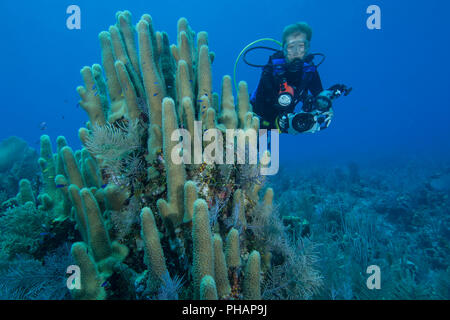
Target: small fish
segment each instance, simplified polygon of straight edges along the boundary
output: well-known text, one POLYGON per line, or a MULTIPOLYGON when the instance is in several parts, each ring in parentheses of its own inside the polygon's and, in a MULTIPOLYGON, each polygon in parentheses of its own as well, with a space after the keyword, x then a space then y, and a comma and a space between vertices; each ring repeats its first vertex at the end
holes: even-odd
POLYGON ((46 122, 42 122, 40 125, 40 130, 42 130, 42 131, 46 129, 47 129, 47 125, 46 122))
POLYGON ((171 88, 173 87, 169 85, 166 87, 171 88))
POLYGON ((65 118, 63 114, 62 117, 63 121, 65 118))
POLYGON ((100 285, 102 286, 100 287, 106 287, 108 285, 108 281, 106 281, 100 285))
POLYGON ((154 82, 154 84, 158 84, 158 82, 154 82))
POLYGON ((206 93, 203 95, 208 96, 208 94, 206 93))
POLYGON ((107 187, 106 186, 109 184, 104 184, 100 187, 103 189, 107 187))
POLYGON ((41 235, 39 236, 45 236, 50 234, 47 232, 43 232, 39 234, 41 235))
POLYGON ((66 184, 58 184, 57 183, 56 188, 63 188, 67 186, 66 184))
POLYGON ((96 91, 94 95, 95 96, 97 96, 98 95, 98 91, 96 91))
POLYGON ((190 80, 188 81, 192 83, 193 81, 194 80, 190 80))
POLYGON ((80 103, 77 103, 76 106, 76 108, 79 108, 80 107, 80 103))
POLYGON ((54 176, 50 176, 47 178, 51 179, 54 179, 54 176))
POLYGON ((95 83, 92 88, 92 90, 94 90, 96 86, 95 83))
POLYGON ((154 95, 153 93, 153 96, 157 96, 158 94, 159 93, 155 93, 154 95))
POLYGON ((123 93, 123 91, 120 96, 123 97, 124 96, 123 93))
POLYGON ((200 99, 196 101, 201 102, 204 101, 200 99))
POLYGON ((43 173, 45 173, 49 171, 49 168, 47 168, 43 170, 43 173))

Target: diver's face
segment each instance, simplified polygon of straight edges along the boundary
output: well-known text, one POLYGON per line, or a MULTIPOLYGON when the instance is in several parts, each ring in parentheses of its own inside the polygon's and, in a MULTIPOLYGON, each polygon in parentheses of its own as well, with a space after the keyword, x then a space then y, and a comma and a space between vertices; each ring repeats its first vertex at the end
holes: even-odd
POLYGON ((288 36, 286 40, 285 51, 285 57, 287 61, 287 62, 291 62, 295 59, 302 59, 305 57, 307 50, 307 43, 306 34, 302 33, 296 35, 288 36))

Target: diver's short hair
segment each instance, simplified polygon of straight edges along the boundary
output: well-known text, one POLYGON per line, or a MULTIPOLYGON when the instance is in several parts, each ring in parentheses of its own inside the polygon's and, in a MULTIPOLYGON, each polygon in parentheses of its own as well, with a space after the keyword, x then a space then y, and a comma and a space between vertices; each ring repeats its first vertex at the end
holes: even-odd
POLYGON ((282 41, 283 45, 283 47, 286 43, 287 38, 292 35, 296 35, 301 33, 305 34, 308 41, 309 42, 311 41, 312 35, 312 28, 305 22, 299 22, 297 23, 291 24, 285 27, 283 31, 282 41))

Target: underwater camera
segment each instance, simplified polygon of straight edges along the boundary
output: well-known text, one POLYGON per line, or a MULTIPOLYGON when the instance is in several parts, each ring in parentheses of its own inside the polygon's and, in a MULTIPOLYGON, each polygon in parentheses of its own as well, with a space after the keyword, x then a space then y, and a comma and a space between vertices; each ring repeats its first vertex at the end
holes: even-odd
POLYGON ((307 132, 313 128, 313 127, 316 123, 315 117, 310 113, 301 112, 296 114, 291 114, 288 116, 289 120, 289 128, 291 128, 297 132, 295 133, 302 133, 307 132))

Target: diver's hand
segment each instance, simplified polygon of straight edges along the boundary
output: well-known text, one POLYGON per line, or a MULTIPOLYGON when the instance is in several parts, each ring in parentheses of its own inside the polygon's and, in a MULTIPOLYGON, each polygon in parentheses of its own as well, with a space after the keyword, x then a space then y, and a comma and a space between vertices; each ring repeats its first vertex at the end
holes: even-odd
POLYGON ((330 108, 327 112, 323 112, 317 115, 316 115, 315 119, 317 122, 318 126, 317 130, 323 130, 329 127, 330 124, 332 119, 334 116, 334 112, 332 108, 330 108))
POLYGON ((350 88, 343 84, 336 84, 334 85, 327 90, 329 90, 333 92, 333 98, 339 97, 342 94, 344 94, 344 96, 347 96, 352 90, 351 86, 350 88))

